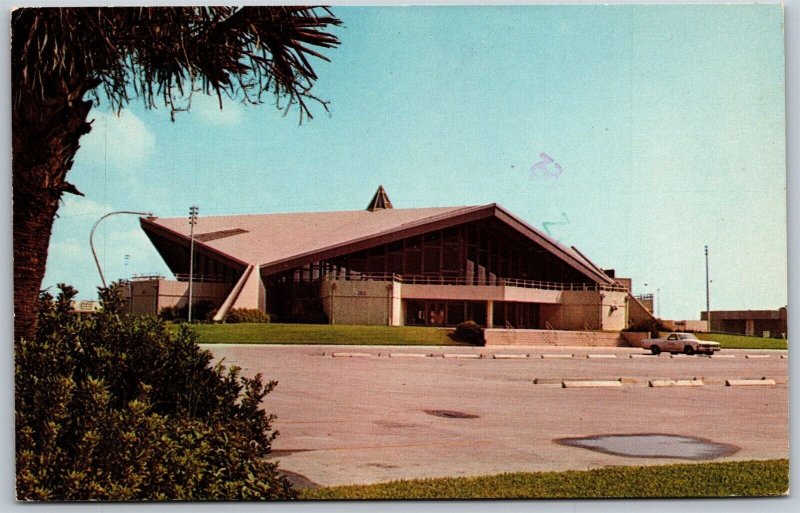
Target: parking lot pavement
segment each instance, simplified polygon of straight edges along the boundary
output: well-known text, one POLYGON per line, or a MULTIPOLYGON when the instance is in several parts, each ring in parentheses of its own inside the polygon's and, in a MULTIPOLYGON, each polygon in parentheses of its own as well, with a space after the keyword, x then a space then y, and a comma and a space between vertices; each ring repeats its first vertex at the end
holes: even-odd
POLYGON ((265 400, 266 411, 279 415, 275 426, 281 433, 272 446, 282 468, 322 485, 380 482, 393 479, 493 474, 502 472, 582 469, 611 465, 665 464, 685 461, 672 458, 638 458, 613 455, 555 443, 558 438, 611 434, 650 433, 697 436, 740 448, 719 460, 788 458, 788 360, 786 351, 722 350, 733 357, 630 357, 647 354, 642 349, 595 347, 437 347, 281 345, 207 345, 217 359, 242 368, 245 376, 260 372, 268 379, 278 379, 279 385, 265 400), (563 381, 618 381, 620 385, 564 388, 563 381), (775 382, 773 386, 726 386, 726 381, 750 381, 766 378, 775 382), (651 386, 652 380, 681 382, 702 380, 703 386, 651 386), (526 355, 512 358, 494 358, 495 354, 526 355), (442 355, 479 355, 470 358, 446 357, 442 355), (354 353, 362 356, 336 356, 332 353, 354 353), (542 355, 560 355, 568 357, 543 359, 542 355), (749 354, 769 355, 765 358, 747 358, 749 354))

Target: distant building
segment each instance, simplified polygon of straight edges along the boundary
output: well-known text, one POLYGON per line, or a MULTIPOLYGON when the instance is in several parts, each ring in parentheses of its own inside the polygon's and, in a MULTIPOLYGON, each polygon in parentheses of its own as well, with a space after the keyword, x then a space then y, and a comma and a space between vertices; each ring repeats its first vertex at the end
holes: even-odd
POLYGON ((703 332, 708 332, 708 324, 706 320, 674 320, 676 321, 671 321, 676 331, 703 332))
MULTIPOLYGON (((598 267, 574 247, 565 246, 495 204, 459 207, 395 209, 381 186, 365 210, 201 217, 195 227, 194 300, 204 299, 216 303, 215 321, 222 321, 231 308, 251 308, 267 312, 278 322, 321 322, 344 324, 452 326, 469 319, 486 326, 563 330, 617 330, 652 315, 629 294, 630 282, 598 267)), ((131 306, 135 312, 152 313, 166 306, 186 304, 189 267, 189 224, 186 218, 163 219, 153 217, 141 219, 141 226, 179 281, 156 279, 133 282, 131 306)))
MULTIPOLYGON (((785 338, 787 333, 787 308, 783 307, 776 310, 747 310, 725 311, 711 311, 710 331, 764 337, 785 338)), ((701 313, 701 320, 708 320, 707 311, 701 313)))

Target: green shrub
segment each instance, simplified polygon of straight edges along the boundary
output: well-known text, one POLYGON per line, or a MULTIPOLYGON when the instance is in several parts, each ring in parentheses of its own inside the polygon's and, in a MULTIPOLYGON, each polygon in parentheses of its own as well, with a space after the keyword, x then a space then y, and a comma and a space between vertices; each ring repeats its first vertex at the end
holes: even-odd
POLYGON ((632 325, 622 330, 626 332, 648 332, 651 337, 658 337, 660 332, 669 332, 673 330, 667 326, 659 319, 655 318, 651 318, 632 325))
POLYGON ((231 309, 228 314, 225 320, 226 323, 270 323, 270 316, 264 312, 257 309, 249 309, 241 308, 239 309, 231 309))
POLYGON ((71 316, 69 305, 76 290, 63 285, 57 298, 42 294, 36 339, 15 342, 16 490, 19 500, 196 500, 283 499, 295 497, 288 481, 278 473, 276 464, 265 459, 277 434, 271 427, 274 417, 260 409, 261 399, 273 389, 277 382, 262 383, 260 374, 251 379, 240 377, 236 367, 211 366, 211 354, 198 348, 195 333, 185 326, 173 335, 161 321, 152 317, 128 317, 117 313, 122 302, 118 289, 101 290, 102 311, 91 317, 71 316))
POLYGON ((484 330, 478 324, 471 320, 467 320, 457 325, 452 337, 458 341, 464 342, 475 345, 485 345, 484 330))
MULTIPOLYGON (((201 300, 193 302, 192 317, 193 321, 210 321, 216 312, 216 307, 214 303, 208 300, 201 300)), ((188 318, 188 305, 179 306, 164 307, 159 311, 159 316, 162 320, 171 321, 186 321, 188 318)))

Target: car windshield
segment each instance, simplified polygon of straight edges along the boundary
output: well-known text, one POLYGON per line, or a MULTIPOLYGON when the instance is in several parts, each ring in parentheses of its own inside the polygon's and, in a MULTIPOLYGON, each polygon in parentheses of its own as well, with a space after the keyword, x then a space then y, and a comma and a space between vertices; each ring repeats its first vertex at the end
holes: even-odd
POLYGON ((692 339, 693 337, 692 335, 686 334, 679 334, 678 336, 681 340, 685 340, 692 339))

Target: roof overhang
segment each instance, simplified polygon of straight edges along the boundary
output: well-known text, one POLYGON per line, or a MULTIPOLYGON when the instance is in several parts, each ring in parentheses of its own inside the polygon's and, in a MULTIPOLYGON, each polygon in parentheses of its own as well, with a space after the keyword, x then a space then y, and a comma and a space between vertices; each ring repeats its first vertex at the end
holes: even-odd
POLYGON ((426 219, 412 225, 405 225, 400 228, 330 246, 260 266, 262 276, 269 276, 317 261, 338 257, 379 245, 393 242, 432 231, 447 228, 465 223, 494 217, 533 242, 539 245, 594 282, 602 284, 614 284, 615 282, 593 263, 572 247, 572 250, 578 255, 572 255, 570 250, 553 239, 545 235, 496 204, 472 207, 454 213, 449 213, 433 218, 426 219))
POLYGON ((599 283, 611 284, 617 283, 574 247, 568 248, 550 237, 543 234, 538 230, 518 218, 498 205, 494 205, 495 209, 494 215, 500 220, 528 238, 546 249, 574 268, 593 280, 599 283), (570 251, 574 251, 577 255, 572 255, 570 251))
MULTIPOLYGON (((600 284, 615 284, 616 282, 575 248, 566 246, 523 221, 496 204, 461 208, 390 228, 358 238, 350 239, 278 260, 264 263, 246 261, 195 239, 195 248, 201 252, 211 255, 233 267, 243 271, 250 264, 258 266, 261 276, 269 276, 296 268, 316 261, 330 259, 437 230, 448 228, 475 221, 494 218, 513 231, 532 242, 580 273, 592 282, 600 284)), ((142 228, 162 255, 165 255, 169 244, 188 247, 190 243, 190 236, 158 224, 155 219, 139 218, 142 228)))
POLYGON ((443 229, 460 224, 486 218, 492 216, 495 205, 486 205, 464 209, 454 214, 445 214, 414 223, 365 237, 340 243, 292 257, 261 265, 260 268, 262 275, 266 276, 278 273, 311 263, 315 261, 333 258, 373 247, 377 245, 389 243, 429 232, 433 230, 443 229))
MULTIPOLYGON (((163 246, 164 241, 179 246, 189 247, 191 241, 190 237, 179 233, 159 225, 152 220, 145 217, 140 217, 140 225, 145 233, 159 252, 163 255, 163 251, 167 249, 163 246)), ((249 264, 231 255, 220 251, 196 239, 194 241, 195 251, 213 255, 218 259, 226 263, 235 269, 244 270, 249 264)))

